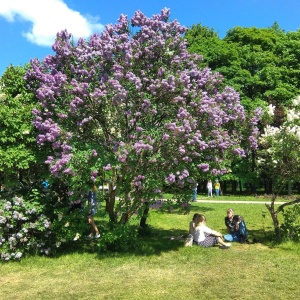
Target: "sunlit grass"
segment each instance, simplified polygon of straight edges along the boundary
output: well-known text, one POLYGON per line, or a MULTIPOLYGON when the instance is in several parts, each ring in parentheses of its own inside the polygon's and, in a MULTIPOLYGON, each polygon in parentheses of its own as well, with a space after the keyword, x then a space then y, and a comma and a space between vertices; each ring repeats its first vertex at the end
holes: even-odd
MULTIPOLYGON (((264 218, 262 212, 266 210, 263 204, 238 204, 192 203, 190 215, 184 215, 176 212, 170 213, 162 213, 158 211, 151 211, 148 222, 151 227, 151 235, 142 237, 137 249, 129 253, 101 253, 97 251, 89 253, 73 253, 73 248, 56 258, 37 257, 25 258, 19 263, 0 264, 0 299, 140 299, 297 299, 300 291, 298 280, 300 270, 299 253, 299 245, 290 242, 277 245, 272 242, 272 221, 267 213, 264 218), (230 250, 221 250, 216 247, 207 249, 195 246, 191 247, 183 247, 183 240, 170 240, 171 236, 177 237, 187 233, 189 221, 195 212, 205 213, 208 221, 208 226, 225 233, 224 218, 226 210, 229 206, 234 208, 236 212, 244 216, 250 232, 250 240, 257 236, 263 243, 251 244, 234 244, 230 250)), ((91 249, 96 249, 94 242, 90 242, 91 249)))

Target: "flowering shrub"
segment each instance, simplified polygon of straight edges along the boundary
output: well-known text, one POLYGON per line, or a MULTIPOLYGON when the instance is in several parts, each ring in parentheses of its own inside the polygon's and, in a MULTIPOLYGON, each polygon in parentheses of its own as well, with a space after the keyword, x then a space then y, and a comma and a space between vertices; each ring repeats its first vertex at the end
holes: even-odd
POLYGON ((190 212, 190 203, 183 203, 185 202, 181 203, 181 209, 184 213, 185 214, 189 214, 190 212))
POLYGON ((25 252, 30 253, 42 253, 49 254, 50 250, 45 242, 51 234, 51 223, 47 217, 43 213, 43 206, 36 202, 25 202, 21 197, 14 197, 9 200, 0 199, 0 250, 1 260, 5 261, 14 260, 20 260, 25 252))
POLYGON ((245 155, 245 150, 240 145, 243 138, 249 142, 247 147, 256 147, 256 137, 258 133, 255 118, 251 120, 246 138, 240 129, 246 124, 245 113, 239 99, 239 94, 231 87, 222 88, 222 76, 218 73, 213 73, 207 68, 201 68, 202 56, 188 53, 186 42, 181 35, 187 30, 176 21, 169 22, 170 9, 163 9, 160 13, 149 18, 138 10, 130 20, 122 14, 116 25, 107 25, 101 35, 95 34, 88 40, 81 39, 74 45, 71 34, 65 31, 58 33, 53 48, 55 55, 46 57, 43 61, 33 60, 31 69, 27 72, 26 79, 36 95, 39 105, 33 111, 34 117, 34 125, 38 131, 37 142, 42 146, 51 146, 52 150, 46 161, 53 175, 62 178, 74 186, 80 181, 108 180, 110 185, 105 208, 111 220, 124 224, 144 205, 145 199, 153 201, 160 198, 157 192, 167 185, 190 190, 194 180, 210 172, 216 176, 225 173, 232 157, 240 157, 245 155), (116 194, 120 196, 121 205, 115 206, 116 194))
MULTIPOLYGON (((268 124, 264 129, 264 131, 259 140, 262 149, 257 153, 259 154, 257 164, 264 169, 269 170, 269 174, 277 186, 282 186, 291 180, 296 180, 300 178, 300 151, 299 153, 300 145, 300 96, 293 100, 292 107, 286 110, 286 119, 280 127, 272 126, 268 124)), ((275 106, 269 105, 267 113, 271 118, 274 114, 275 106)))
MULTIPOLYGON (((293 182, 299 182, 300 178, 300 96, 292 101, 291 107, 286 109, 286 117, 282 125, 279 127, 268 125, 264 128, 264 132, 261 136, 259 140, 261 148, 258 154, 258 158, 257 162, 262 171, 268 174, 273 183, 273 193, 271 203, 271 205, 266 204, 273 221, 276 238, 281 238, 281 232, 278 218, 278 214, 283 210, 285 206, 292 205, 300 202, 300 198, 299 197, 275 208, 274 203, 278 195, 287 184, 291 184, 293 182)), ((285 215, 285 230, 282 232, 289 235, 288 231, 290 230, 291 225, 289 217, 292 213, 285 215)), ((269 105, 267 113, 270 119, 274 116, 275 106, 269 105)), ((300 210, 299 209, 295 209, 294 213, 300 210)))
POLYGON ((24 254, 31 254, 54 255, 57 251, 61 251, 69 247, 80 246, 83 240, 82 236, 87 235, 89 228, 87 220, 87 212, 83 209, 75 209, 71 211, 67 206, 66 202, 59 205, 52 205, 55 199, 49 190, 46 195, 37 190, 33 189, 26 199, 21 197, 15 196, 8 200, 8 196, 6 197, 2 194, 0 200, 0 259, 4 261, 15 260, 20 260, 24 254))
POLYGON ((168 212, 172 213, 173 211, 177 211, 181 212, 185 214, 189 214, 190 210, 190 203, 186 202, 185 202, 181 199, 169 199, 165 200, 157 200, 153 203, 151 203, 150 208, 152 209, 159 210, 164 212, 168 212))

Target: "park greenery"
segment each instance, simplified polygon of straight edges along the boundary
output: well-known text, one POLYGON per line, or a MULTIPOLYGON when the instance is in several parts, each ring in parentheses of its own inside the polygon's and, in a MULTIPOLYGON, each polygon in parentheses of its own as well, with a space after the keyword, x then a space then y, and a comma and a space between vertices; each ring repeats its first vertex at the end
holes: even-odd
MULTIPOLYGON (((275 245, 272 239, 272 220, 263 204, 193 203, 190 215, 184 215, 175 209, 171 214, 155 208, 151 213, 149 221, 153 232, 147 236, 141 236, 129 251, 107 252, 99 251, 96 240, 85 240, 80 246, 75 243, 54 258, 44 256, 24 257, 19 264, 1 264, 0 286, 2 295, 7 299, 120 299, 223 299, 297 299, 299 294, 298 276, 299 272, 299 244, 290 241, 275 245), (222 250, 218 248, 184 247, 184 241, 170 238, 186 234, 189 221, 194 213, 199 212, 206 214, 209 226, 224 233, 224 218, 228 205, 233 205, 235 211, 245 216, 250 229, 250 239, 259 238, 263 243, 247 244, 235 243, 230 250, 222 250)), ((102 226, 102 218, 97 218, 98 223, 102 226)), ((132 225, 139 225, 138 218, 132 225)), ((239 199, 251 199, 243 196, 239 199)))
POLYGON ((54 255, 64 248, 74 247, 74 242, 81 245, 87 232, 86 208, 72 210, 72 203, 85 202, 87 193, 92 185, 109 187, 107 191, 99 189, 98 198, 105 208, 101 210, 101 229, 104 234, 98 246, 101 251, 128 251, 138 242, 138 236, 152 233, 148 223, 151 208, 170 213, 176 209, 184 216, 190 212, 191 190, 196 182, 204 182, 208 179, 220 179, 224 195, 231 185, 231 194, 245 193, 254 196, 264 193, 271 195, 271 204, 267 205, 274 227, 274 238, 278 242, 288 238, 298 242, 300 235, 298 220, 300 198, 292 193, 299 190, 299 145, 300 141, 299 88, 300 84, 299 63, 299 50, 300 32, 283 32, 275 22, 271 28, 232 28, 222 40, 212 29, 197 24, 187 30, 176 21, 170 21, 170 11, 164 8, 160 13, 149 18, 138 10, 130 20, 122 14, 116 25, 107 25, 103 32, 75 42, 68 31, 59 32, 53 47, 54 55, 49 55, 41 61, 34 59, 23 67, 9 66, 0 79, 0 151, 1 155, 0 170, 0 247, 2 260, 20 259, 24 253, 54 255), (284 194, 289 194, 285 204, 276 205, 276 199, 284 194), (50 187, 44 188, 41 184, 46 178, 50 187), (172 195, 170 199, 164 200, 166 191, 172 195))

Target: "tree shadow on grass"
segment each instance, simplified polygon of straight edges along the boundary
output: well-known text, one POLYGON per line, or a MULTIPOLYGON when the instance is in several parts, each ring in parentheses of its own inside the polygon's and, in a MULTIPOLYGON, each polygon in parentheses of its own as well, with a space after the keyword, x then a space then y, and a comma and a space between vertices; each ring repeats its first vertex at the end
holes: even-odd
MULTIPOLYGON (((105 234, 110 232, 108 231, 101 231, 102 235, 101 239, 90 239, 82 237, 80 241, 72 242, 55 253, 55 257, 66 255, 74 253, 83 254, 85 253, 96 254, 99 259, 107 257, 120 257, 133 255, 138 256, 160 255, 163 253, 171 251, 177 251, 184 247, 184 241, 188 234, 188 222, 186 228, 187 229, 173 228, 161 228, 157 226, 154 227, 150 226, 146 228, 146 230, 141 231, 137 238, 126 240, 126 236, 116 241, 110 245, 107 245, 105 239, 105 234)), ((249 230, 249 237, 250 243, 256 242, 267 246, 272 247, 273 232, 261 229, 257 230, 249 230)), ((214 211, 216 208, 196 205, 191 204, 190 211, 190 221, 195 213, 202 213, 204 214, 209 211, 214 211)), ((178 211, 174 211, 169 215, 183 215, 178 211)), ((155 213, 160 214, 163 212, 155 209, 155 213)), ((136 229, 138 225, 129 225, 134 229, 136 229)), ((164 212, 163 213, 168 215, 168 213, 164 212)))
POLYGON ((271 248, 276 244, 275 238, 273 230, 268 231, 261 229, 257 229, 259 230, 249 230, 249 241, 254 244, 257 243, 262 244, 271 248))
MULTIPOLYGON (((155 228, 149 227, 147 233, 139 235, 133 244, 126 250, 118 250, 108 249, 103 251, 101 238, 99 239, 90 239, 84 238, 79 243, 75 243, 66 247, 59 252, 56 253, 55 257, 67 255, 74 253, 81 254, 89 253, 90 254, 96 254, 99 259, 111 257, 142 256, 149 256, 156 255, 158 256, 165 252, 176 251, 184 247, 184 241, 188 234, 187 230, 172 228, 171 229, 155 228)), ((270 248, 274 247, 273 231, 255 230, 249 230, 249 238, 250 244, 260 244, 270 248)))
MULTIPOLYGON (((110 256, 135 255, 145 256, 150 255, 159 255, 164 252, 175 251, 184 246, 184 241, 188 234, 188 228, 189 224, 187 223, 186 229, 172 228, 167 229, 149 226, 144 230, 139 232, 138 237, 133 241, 132 239, 127 243, 131 245, 126 245, 127 241, 124 238, 119 241, 118 240, 110 245, 106 245, 103 236, 110 231, 108 230, 101 231, 102 237, 99 239, 90 239, 83 236, 80 240, 72 241, 60 248, 54 253, 54 257, 57 257, 74 253, 82 254, 87 253, 94 254, 92 253, 98 254, 101 258, 110 256), (124 245, 120 245, 123 241, 124 245)), ((191 204, 190 209, 190 221, 195 213, 202 213, 204 214, 209 211, 213 211, 216 209, 191 204)), ((158 214, 183 215, 182 211, 177 211, 169 212, 158 210, 154 211, 158 214)), ((132 228, 137 228, 138 225, 131 225, 132 228)))
MULTIPOLYGON (((177 251, 184 246, 184 241, 187 234, 187 230, 176 229, 172 229, 168 230, 159 228, 151 228, 147 234, 143 235, 139 235, 136 241, 136 244, 126 251, 107 251, 102 253, 98 252, 98 258, 109 257, 134 255, 137 256, 143 256, 160 255, 163 253, 171 251, 177 251)), ((101 243, 101 240, 98 242, 101 243)))
POLYGON ((210 211, 214 211, 215 209, 216 208, 212 208, 205 206, 207 207, 203 206, 195 205, 191 204, 190 209, 190 214, 195 213, 205 214, 206 212, 210 211))
POLYGON ((69 255, 74 253, 81 254, 89 253, 90 254, 98 254, 98 258, 111 257, 119 257, 131 255, 140 256, 159 255, 164 252, 172 251, 176 251, 180 248, 184 247, 184 240, 187 235, 187 230, 177 229, 165 229, 148 227, 147 233, 141 234, 133 241, 135 242, 130 241, 129 245, 118 245, 116 250, 114 245, 105 245, 104 241, 100 239, 94 239, 82 238, 81 241, 71 242, 58 250, 54 253, 53 257, 60 257, 65 255, 69 255), (104 248, 108 249, 103 250, 104 248))
POLYGON ((184 209, 179 209, 171 210, 163 208, 156 209, 152 209, 156 212, 154 213, 163 214, 168 214, 168 213, 172 214, 176 214, 180 215, 187 214, 202 213, 202 214, 208 211, 212 211, 216 209, 214 209, 197 205, 193 205, 193 203, 191 203, 188 211, 184 212, 184 209))

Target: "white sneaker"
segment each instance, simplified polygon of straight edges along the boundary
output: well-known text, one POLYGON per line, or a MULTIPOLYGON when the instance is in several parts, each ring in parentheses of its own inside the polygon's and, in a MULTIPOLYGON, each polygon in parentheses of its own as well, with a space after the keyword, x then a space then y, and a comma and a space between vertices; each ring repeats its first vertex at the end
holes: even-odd
POLYGON ((101 234, 100 236, 100 233, 97 234, 93 237, 96 239, 100 238, 101 234))
POLYGON ((86 237, 92 239, 94 237, 92 236, 94 235, 90 234, 86 237))
POLYGON ((186 239, 184 245, 185 246, 192 246, 193 244, 193 237, 190 233, 189 235, 186 239))

